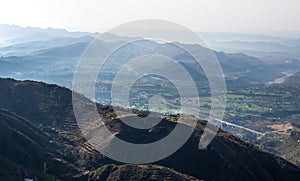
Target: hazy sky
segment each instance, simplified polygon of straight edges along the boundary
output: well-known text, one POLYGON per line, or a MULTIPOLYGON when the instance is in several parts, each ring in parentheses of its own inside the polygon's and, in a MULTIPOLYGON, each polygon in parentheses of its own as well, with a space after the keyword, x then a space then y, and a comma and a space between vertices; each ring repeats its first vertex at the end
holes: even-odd
POLYGON ((241 32, 264 32, 273 31, 300 30, 300 0, 2 0, 0 8, 0 24, 14 24, 24 26, 63 28, 70 30, 102 31, 126 22, 141 19, 161 19, 173 21, 186 26, 195 31, 241 32))

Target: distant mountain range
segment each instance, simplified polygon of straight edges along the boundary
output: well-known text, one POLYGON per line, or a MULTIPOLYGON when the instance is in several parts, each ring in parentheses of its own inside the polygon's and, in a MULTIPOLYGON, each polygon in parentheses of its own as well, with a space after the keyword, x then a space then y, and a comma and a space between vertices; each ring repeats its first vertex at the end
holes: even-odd
POLYGON ((300 55, 299 51, 300 45, 300 32, 293 33, 293 35, 289 35, 289 32, 281 33, 268 33, 272 35, 249 34, 235 33, 198 33, 208 44, 211 48, 219 51, 223 51, 231 53, 237 53, 242 52, 248 55, 257 57, 267 63, 272 64, 279 64, 289 60, 296 59, 300 60, 300 55))
POLYGON ((98 34, 99 33, 78 32, 70 32, 63 29, 55 29, 51 28, 43 29, 41 28, 27 27, 24 28, 19 26, 13 25, 0 25, 0 47, 6 47, 11 45, 22 44, 32 42, 47 41, 55 39, 64 37, 65 38, 79 38, 85 36, 97 36, 98 34))
MULTIPOLYGON (((5 77, 10 77, 20 79, 28 79, 37 80, 60 84, 69 87, 72 79, 73 73, 80 57, 84 50, 93 39, 91 36, 76 38, 67 38, 55 39, 47 41, 31 42, 14 45, 0 49, 0 53, 8 53, 0 58, 0 76, 5 77)), ((254 57, 249 56, 243 53, 238 53, 230 54, 223 52, 214 52, 222 67, 229 87, 238 87, 261 86, 269 82, 284 76, 283 72, 295 69, 294 63, 300 64, 298 60, 270 65, 254 57)), ((119 67, 135 57, 145 54, 158 52, 162 55, 168 56, 176 60, 184 66, 195 80, 200 80, 205 81, 206 79, 201 67, 187 54, 172 44, 161 44, 148 40, 144 40, 124 47, 112 57, 108 68, 116 71, 119 67), (147 47, 150 49, 143 48, 147 47)), ((101 42, 103 49, 111 47, 110 43, 101 42)), ((201 46, 193 45, 198 50, 204 49, 201 46)), ((123 42, 115 42, 120 44, 123 42)), ((182 45, 183 47, 189 45, 182 45)))
MULTIPOLYGON (((39 82, 23 81, 17 81, 10 79, 0 79, 0 147, 0 178, 6 180, 20 180, 26 178, 35 178, 41 180, 61 179, 66 180, 120 180, 127 179, 142 180, 147 179, 160 180, 164 179, 169 180, 225 180, 297 180, 300 176, 300 168, 280 158, 262 151, 250 144, 246 143, 235 137, 221 130, 206 150, 198 150, 199 139, 207 122, 200 121, 192 136, 184 146, 171 156, 155 163, 155 165, 124 165, 104 157, 85 141, 80 132, 75 120, 72 108, 72 93, 68 89, 39 82)), ((98 104, 99 113, 105 118, 105 124, 112 132, 116 132, 118 137, 135 142, 151 141, 166 135, 176 123, 170 122, 167 118, 150 130, 138 130, 129 127, 116 118, 112 107, 98 104)))
MULTIPOLYGON (((23 28, 18 26, 8 25, 0 25, 0 42, 2 42, 2 48, 0 45, 0 76, 21 79, 25 79, 38 80, 70 87, 70 83, 72 79, 75 68, 81 55, 85 49, 94 39, 100 33, 76 32, 70 32, 60 29, 23 28)), ((199 33, 202 38, 206 40, 211 48, 215 49, 214 53, 220 62, 224 72, 228 87, 244 87, 263 86, 275 81, 286 76, 285 72, 297 72, 300 66, 300 61, 298 55, 297 56, 300 43, 298 39, 275 36, 220 33, 199 33), (270 55, 260 55, 261 53, 270 55)), ((206 81, 206 78, 200 66, 196 64, 192 57, 172 44, 161 44, 153 41, 145 40, 125 46, 112 58, 110 66, 111 71, 116 69, 133 58, 143 54, 154 53, 159 53, 170 57, 181 63, 188 71, 192 76, 196 80, 206 81)), ((122 43, 122 38, 112 35, 111 39, 117 42, 100 42, 103 49, 111 47, 111 43, 122 43)), ((183 46, 193 46, 201 52, 202 47, 195 45, 180 45, 183 46)))
POLYGON ((92 41, 93 37, 92 37, 88 35, 87 36, 83 36, 78 38, 68 37, 57 38, 48 40, 34 41, 17 44, 15 44, 8 46, 0 48, 1 56, 7 57, 10 56, 24 56, 33 54, 38 51, 47 50, 53 48, 68 46, 73 44, 80 43, 84 43, 92 41))

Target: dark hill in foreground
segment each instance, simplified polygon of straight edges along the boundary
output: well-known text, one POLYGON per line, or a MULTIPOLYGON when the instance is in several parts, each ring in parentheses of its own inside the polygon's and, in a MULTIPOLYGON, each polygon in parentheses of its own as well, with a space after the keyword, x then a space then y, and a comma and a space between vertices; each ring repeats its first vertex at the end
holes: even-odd
POLYGON ((94 180, 118 181, 131 180, 147 180, 170 181, 197 181, 199 180, 195 178, 184 174, 182 174, 172 169, 167 168, 162 166, 152 165, 119 165, 108 164, 94 171, 89 174, 89 179, 94 180))
MULTIPOLYGON (((83 138, 75 121, 72 106, 72 94, 70 90, 53 85, 43 83, 27 81, 17 81, 10 79, 0 79, 0 106, 1 112, 0 123, 1 135, 0 168, 7 168, 0 172, 0 178, 17 178, 10 170, 15 169, 18 175, 35 177, 41 180, 45 178, 60 178, 64 180, 98 180, 103 175, 107 178, 113 178, 117 180, 132 179, 143 180, 147 179, 158 180, 162 178, 173 178, 179 180, 195 178, 209 180, 298 180, 300 176, 300 169, 287 161, 265 152, 225 132, 221 130, 206 150, 198 150, 199 139, 207 122, 200 121, 192 136, 184 146, 168 158, 155 163, 156 166, 150 164, 138 166, 121 164, 105 157, 95 150, 83 138), (18 157, 11 156, 7 151, 8 149, 17 153, 18 157), (44 163, 48 164, 45 172, 44 163)), ((112 107, 108 106, 98 105, 98 111, 106 118, 105 125, 113 131, 119 132, 116 136, 136 142, 150 141, 168 134, 176 123, 165 119, 155 127, 156 131, 138 130, 128 127, 115 117, 112 107)))

